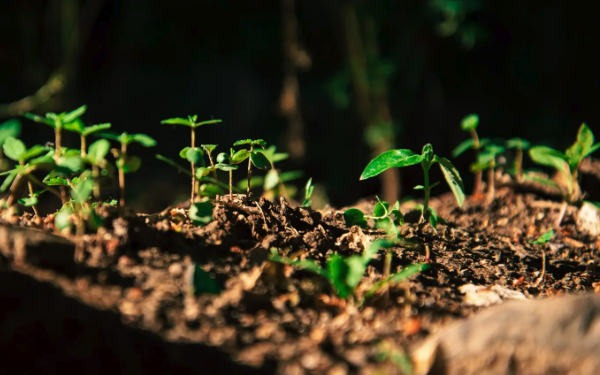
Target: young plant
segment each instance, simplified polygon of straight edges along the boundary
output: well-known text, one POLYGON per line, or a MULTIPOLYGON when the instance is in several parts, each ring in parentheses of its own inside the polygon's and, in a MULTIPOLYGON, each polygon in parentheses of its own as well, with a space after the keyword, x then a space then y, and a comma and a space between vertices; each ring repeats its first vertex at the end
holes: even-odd
MULTIPOLYGON (((461 122, 461 130, 468 132, 471 138, 459 144, 452 152, 452 156, 456 157, 468 150, 472 148, 475 152, 478 160, 481 149, 490 141, 487 139, 479 139, 476 129, 478 127, 479 117, 477 114, 471 114, 464 117, 461 122)), ((475 180, 472 195, 477 196, 482 193, 482 172, 478 171, 475 175, 475 180)))
POLYGON ((264 149, 266 147, 266 143, 263 139, 253 140, 247 139, 235 142, 233 146, 241 146, 246 145, 250 148, 238 150, 231 158, 231 162, 234 164, 239 164, 247 159, 248 159, 248 172, 247 197, 248 199, 250 196, 250 191, 252 175, 252 165, 259 169, 266 170, 271 170, 271 163, 267 157, 262 152, 255 150, 255 147, 260 147, 264 149))
POLYGON ((204 143, 201 147, 209 158, 209 162, 212 168, 213 175, 214 179, 217 179, 216 169, 215 164, 212 157, 212 151, 218 146, 216 145, 208 144, 204 145, 204 143))
MULTIPOLYGON (((325 268, 322 268, 316 260, 295 260, 277 255, 277 250, 273 248, 271 252, 270 260, 281 263, 291 265, 316 274, 325 278, 333 288, 337 295, 342 299, 357 298, 355 292, 363 277, 368 264, 381 248, 389 248, 396 242, 392 240, 375 240, 362 255, 353 255, 346 257, 336 254, 330 256, 327 260, 325 268)), ((385 277, 366 292, 359 302, 359 306, 368 298, 390 284, 402 281, 426 269, 429 266, 425 264, 415 264, 404 268, 401 272, 385 277)))
POLYGON ((488 172, 488 193, 487 200, 489 204, 494 200, 495 194, 495 181, 496 159, 497 156, 505 151, 505 147, 493 144, 487 144, 482 152, 479 153, 478 157, 477 162, 471 165, 471 170, 475 172, 479 173, 485 170, 489 171, 488 172))
POLYGON ((421 155, 415 154, 411 150, 405 149, 392 150, 385 152, 378 156, 369 163, 363 172, 360 178, 362 180, 376 176, 389 168, 399 167, 405 167, 421 163, 424 174, 424 185, 419 185, 414 188, 417 190, 424 190, 425 196, 420 222, 421 223, 425 221, 425 217, 429 216, 431 221, 431 211, 429 204, 430 192, 439 182, 430 184, 429 177, 429 170, 433 164, 438 163, 444 175, 447 182, 453 193, 458 205, 462 207, 465 198, 463 182, 458 172, 451 162, 447 159, 433 154, 432 144, 426 144, 423 148, 421 155))
MULTIPOLYGON (((273 199, 277 196, 282 196, 288 199, 292 198, 296 192, 296 187, 286 183, 300 178, 304 175, 302 171, 289 171, 283 172, 275 167, 275 163, 288 159, 289 155, 288 153, 276 153, 276 146, 272 145, 263 152, 263 153, 271 163, 271 168, 267 173, 264 178, 261 178, 265 196, 269 199, 273 199)), ((254 178, 251 184, 254 185, 254 178)))
POLYGON ((554 234, 554 230, 550 230, 539 237, 534 241, 530 241, 531 244, 538 245, 542 245, 540 249, 542 254, 542 269, 540 275, 536 281, 532 286, 536 287, 542 282, 545 274, 545 267, 546 261, 545 256, 545 252, 543 248, 552 238, 554 234))
POLYGON ((87 153, 85 154, 84 161, 91 165, 92 169, 93 185, 93 191, 95 199, 100 199, 101 195, 100 188, 100 177, 101 171, 108 173, 113 170, 114 167, 105 159, 110 149, 110 142, 105 139, 100 139, 91 144, 87 153))
POLYGON ((120 149, 112 149, 113 156, 117 159, 117 164, 119 180, 120 196, 119 206, 122 214, 124 214, 125 206, 125 174, 131 173, 137 171, 141 166, 142 161, 140 157, 128 155, 127 151, 128 145, 135 142, 145 147, 153 147, 156 145, 156 141, 148 135, 142 134, 128 134, 126 131, 121 134, 111 133, 101 133, 103 137, 117 141, 120 143, 120 149))
POLYGON ((63 128, 68 131, 74 132, 80 135, 81 151, 80 153, 82 158, 85 158, 87 154, 87 136, 88 136, 94 133, 107 130, 111 128, 111 123, 98 124, 85 127, 83 123, 79 118, 74 121, 69 123, 64 124, 63 128))
MULTIPOLYGON (((6 203, 7 207, 11 206, 16 198, 16 194, 21 182, 26 178, 29 191, 29 197, 18 202, 26 206, 31 206, 36 216, 39 215, 35 206, 37 203, 37 196, 40 192, 34 193, 32 185, 32 181, 42 187, 45 187, 36 177, 32 175, 33 171, 43 168, 53 168, 55 165, 54 159, 50 156, 46 155, 40 157, 41 154, 47 153, 50 148, 39 145, 36 145, 28 149, 23 142, 13 137, 8 137, 5 141, 3 147, 4 154, 9 158, 19 163, 14 169, 4 172, 0 175, 8 175, 0 187, 0 191, 4 192, 10 185, 10 194, 6 203)), ((50 190, 59 197, 62 195, 54 190, 50 190)))
MULTIPOLYGON (((161 124, 167 124, 188 126, 191 131, 191 142, 189 148, 184 148, 182 151, 186 150, 186 158, 190 161, 191 165, 192 182, 191 201, 193 203, 195 199, 196 189, 196 166, 197 162, 202 156, 200 153, 201 149, 196 148, 196 128, 201 126, 210 124, 221 123, 223 120, 212 120, 197 122, 198 115, 188 116, 188 119, 178 118, 172 118, 161 121, 161 124), (187 157, 188 152, 190 157, 187 157)), ((212 165, 212 158, 211 163, 212 165)))
POLYGON ((16 138, 20 135, 21 129, 21 125, 18 119, 11 119, 6 121, 0 125, 0 172, 8 170, 10 168, 10 164, 4 159, 4 154, 2 149, 6 140, 10 137, 16 138))
POLYGON ((239 169, 237 165, 235 165, 231 164, 231 157, 229 154, 225 153, 220 153, 217 157, 217 165, 220 165, 222 169, 224 168, 228 168, 229 176, 229 191, 230 201, 233 202, 233 178, 232 174, 233 170, 239 169))
POLYGON ((375 224, 375 229, 381 229, 386 231, 390 235, 396 237, 400 232, 397 226, 402 226, 404 223, 404 217, 400 210, 400 203, 397 201, 390 210, 390 204, 379 199, 377 196, 378 203, 374 207, 372 215, 365 215, 360 209, 354 208, 350 208, 343 213, 346 227, 350 227, 357 225, 363 229, 367 228, 369 219, 373 219, 375 224))
POLYGON ((313 202, 310 200, 312 196, 314 190, 314 186, 312 184, 312 178, 309 178, 305 187, 305 198, 302 204, 302 207, 311 207, 313 202))
POLYGON ((531 146, 529 141, 519 138, 512 138, 506 142, 506 147, 510 149, 515 149, 514 164, 513 171, 515 178, 517 182, 521 182, 523 178, 523 170, 522 166, 523 158, 523 150, 528 150, 531 146))
POLYGON ((553 167, 561 173, 566 181, 566 186, 561 186, 547 179, 529 176, 525 176, 525 178, 557 188, 561 193, 563 201, 559 215, 555 222, 555 227, 560 227, 568 205, 582 198, 578 182, 578 172, 579 166, 583 159, 600 148, 600 143, 594 144, 594 135, 585 123, 580 126, 576 142, 563 153, 559 151, 546 146, 535 146, 530 148, 529 153, 532 160, 536 163, 541 165, 553 167))

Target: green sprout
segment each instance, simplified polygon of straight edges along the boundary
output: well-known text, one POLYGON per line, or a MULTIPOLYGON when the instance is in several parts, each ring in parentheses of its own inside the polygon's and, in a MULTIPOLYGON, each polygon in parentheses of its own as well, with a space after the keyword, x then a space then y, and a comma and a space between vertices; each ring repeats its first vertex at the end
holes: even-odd
MULTIPOLYGON (((346 257, 336 254, 330 256, 327 260, 325 268, 322 268, 318 262, 314 260, 295 260, 277 255, 277 249, 271 249, 270 261, 291 265, 316 274, 326 279, 333 288, 338 296, 343 299, 356 298, 356 289, 362 280, 368 264, 381 248, 387 248, 395 244, 395 240, 384 240, 376 240, 366 249, 362 255, 353 255, 346 257)), ((359 302, 360 306, 367 299, 392 283, 397 283, 403 281, 420 272, 428 268, 428 264, 414 264, 404 268, 402 271, 385 277, 365 293, 363 297, 359 302)))
POLYGON ((113 167, 105 158, 110 149, 110 142, 105 139, 99 139, 90 145, 89 149, 84 158, 84 161, 91 165, 92 169, 93 185, 93 191, 95 199, 99 199, 101 195, 100 188, 100 171, 108 173, 113 167))
POLYGON ((529 149, 529 153, 532 160, 536 163, 545 166, 549 166, 554 168, 564 175, 566 182, 566 186, 561 186, 548 179, 530 176, 525 176, 526 179, 535 181, 558 189, 561 193, 563 202, 560 213, 555 222, 555 227, 560 227, 568 205, 578 200, 582 197, 578 182, 578 169, 583 159, 600 148, 600 143, 594 144, 594 135, 587 125, 584 123, 580 126, 576 142, 563 153, 559 151, 546 146, 534 146, 529 149))
POLYGON ((382 201, 377 197, 378 202, 374 207, 372 215, 365 215, 360 209, 354 208, 347 209, 343 214, 346 226, 349 227, 356 225, 364 229, 367 228, 369 219, 373 219, 375 224, 375 229, 381 229, 386 231, 390 235, 397 236, 399 232, 398 226, 402 226, 404 223, 404 217, 400 210, 400 203, 397 201, 390 210, 390 205, 388 202, 382 201))
POLYGON ((229 191, 230 201, 233 202, 233 178, 232 174, 233 170, 237 170, 239 166, 231 164, 231 156, 226 153, 220 153, 217 157, 217 162, 216 166, 221 166, 217 167, 223 170, 227 170, 229 173, 229 191))
MULTIPOLYGON (((461 122, 461 130, 468 132, 471 138, 459 144, 452 152, 452 156, 455 158, 469 149, 474 149, 478 160, 481 149, 489 142, 489 139, 479 139, 476 129, 478 127, 479 117, 477 114, 471 114, 464 117, 461 122)), ((477 171, 475 175, 475 181, 473 191, 473 195, 476 196, 482 193, 482 171, 477 171)))
POLYGON ((485 170, 489 171, 488 172, 488 191, 487 202, 493 202, 495 195, 495 183, 496 157, 505 151, 505 148, 502 146, 494 144, 487 144, 484 148, 478 155, 477 162, 471 165, 471 170, 475 172, 479 173, 485 170))
MULTIPOLYGON (((191 131, 191 140, 190 147, 182 149, 183 153, 185 149, 186 158, 191 164, 192 183, 191 198, 191 202, 194 203, 197 188, 196 175, 196 163, 202 158, 201 149, 195 147, 196 139, 196 128, 201 126, 210 124, 221 123, 223 120, 212 120, 197 122, 198 115, 188 116, 188 119, 178 118, 172 118, 161 121, 161 124, 181 125, 190 127, 191 131)), ((212 165, 212 158, 211 163, 212 165)))
POLYGON ((128 155, 127 150, 128 145, 135 142, 145 147, 153 147, 156 145, 156 141, 148 135, 142 134, 128 134, 126 131, 121 134, 111 133, 102 133, 101 136, 120 142, 120 149, 112 149, 113 156, 117 159, 117 164, 119 180, 120 197, 119 206, 122 215, 124 214, 125 206, 125 174, 131 173, 137 171, 141 166, 142 161, 140 157, 128 155))
POLYGON ((209 162, 212 168, 213 176, 216 180, 217 178, 215 164, 212 157, 212 152, 217 146, 218 145, 208 144, 204 145, 204 143, 201 147, 209 158, 209 162))
MULTIPOLYGON (((33 192, 32 182, 42 187, 46 187, 31 173, 36 170, 44 168, 55 168, 55 161, 51 156, 47 155, 50 148, 40 145, 36 145, 28 149, 23 142, 13 137, 8 137, 5 141, 3 147, 4 155, 18 163, 14 169, 4 172, 0 174, 7 176, 0 187, 0 191, 4 192, 10 187, 10 194, 6 203, 7 207, 11 206, 16 198, 15 195, 21 182, 26 178, 30 196, 17 202, 25 206, 31 206, 34 211, 35 216, 39 216, 35 206, 38 202, 37 197, 41 192, 33 192), (39 155, 46 154, 42 156, 39 155)), ((60 193, 52 189, 44 189, 52 192, 60 198, 60 193)))
MULTIPOLYGON (((545 246, 552 238, 554 234, 554 230, 550 230, 539 237, 534 241, 530 241, 531 244, 545 246)), ((542 254, 542 269, 540 275, 536 281, 532 286, 536 287, 542 282, 545 274, 545 266, 546 262, 545 253, 543 246, 540 250, 542 254)))
POLYGON ((94 133, 110 129, 112 124, 107 123, 92 125, 86 128, 83 123, 79 118, 74 121, 69 123, 65 123, 63 126, 64 130, 74 132, 80 135, 81 151, 80 153, 82 158, 85 158, 87 154, 87 136, 88 136, 94 133))
POLYGON ((425 196, 421 217, 419 223, 424 222, 426 216, 430 216, 430 221, 433 227, 435 225, 431 221, 431 209, 429 206, 430 190, 440 182, 436 182, 430 185, 429 178, 429 170, 434 163, 438 163, 444 175, 447 182, 453 193, 458 205, 462 207, 465 198, 463 182, 458 172, 452 163, 447 159, 433 154, 433 149, 431 144, 426 144, 423 148, 421 156, 407 149, 390 150, 379 155, 369 163, 363 172, 360 178, 362 180, 376 176, 389 168, 410 166, 421 163, 424 173, 424 186, 418 185, 413 189, 420 190, 424 190, 425 196))
POLYGON ((519 138, 512 138, 506 142, 506 147, 510 149, 515 149, 515 152, 513 172, 517 182, 521 182, 523 178, 523 170, 522 166, 523 160, 523 150, 528 150, 531 146, 529 141, 519 138))
POLYGON ((249 149, 241 149, 231 156, 231 162, 234 164, 239 164, 248 158, 248 172, 247 197, 248 199, 250 196, 250 191, 252 175, 252 165, 259 169, 266 170, 270 170, 272 166, 270 160, 261 152, 254 149, 258 146, 264 149, 266 147, 266 143, 263 139, 253 140, 248 139, 235 142, 233 146, 249 145, 249 149))
POLYGON ((302 207, 311 207, 313 202, 312 202, 311 198, 314 190, 314 186, 312 184, 312 178, 309 178, 305 187, 305 198, 302 204, 302 207))
POLYGON ((5 142, 7 138, 11 137, 16 138, 20 135, 21 129, 21 125, 18 119, 11 119, 4 122, 0 125, 0 171, 5 171, 10 168, 9 164, 4 158, 4 154, 2 149, 5 142))

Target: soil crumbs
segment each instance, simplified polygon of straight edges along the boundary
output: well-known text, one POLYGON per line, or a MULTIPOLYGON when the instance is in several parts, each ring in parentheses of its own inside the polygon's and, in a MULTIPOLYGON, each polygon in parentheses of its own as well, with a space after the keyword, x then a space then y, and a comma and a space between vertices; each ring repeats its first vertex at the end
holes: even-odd
MULTIPOLYGON (((366 243, 383 236, 383 232, 345 228, 342 211, 293 208, 283 199, 276 203, 262 199, 246 204, 239 197, 232 202, 217 199, 212 222, 204 227, 194 227, 180 208, 153 215, 131 215, 123 220, 109 207, 101 208, 108 228, 80 237, 54 235, 51 216, 36 230, 30 216, 4 217, 0 232, 0 274, 2 288, 0 337, 6 364, 18 365, 23 369, 53 373, 67 360, 89 373, 105 373, 107 369, 130 373, 176 370, 180 373, 212 373, 219 370, 235 373, 325 374, 374 373, 401 374, 406 370, 408 350, 448 323, 468 317, 496 301, 481 291, 504 298, 541 298, 600 289, 600 274, 598 270, 600 239, 579 233, 575 226, 576 208, 569 208, 562 227, 546 247, 529 243, 550 229, 561 204, 541 199, 534 194, 502 189, 492 204, 466 203, 463 208, 457 208, 450 194, 431 201, 440 216, 448 220, 434 231, 429 225, 420 230, 416 223, 417 214, 403 206, 407 221, 401 233, 417 245, 394 247, 392 272, 410 264, 424 262, 428 252, 431 260, 429 269, 407 281, 391 286, 388 293, 375 295, 361 308, 338 298, 325 280, 309 272, 267 260, 272 247, 291 258, 320 260, 323 264, 332 252, 348 255, 361 252, 366 243), (218 293, 194 295, 190 290, 190 271, 199 266, 222 289, 218 293), (542 250, 546 258, 545 274, 542 270, 542 250)), ((382 250, 370 264, 360 288, 368 288, 381 278, 384 259, 382 250)), ((374 202, 365 202, 360 208, 370 213, 374 202)))

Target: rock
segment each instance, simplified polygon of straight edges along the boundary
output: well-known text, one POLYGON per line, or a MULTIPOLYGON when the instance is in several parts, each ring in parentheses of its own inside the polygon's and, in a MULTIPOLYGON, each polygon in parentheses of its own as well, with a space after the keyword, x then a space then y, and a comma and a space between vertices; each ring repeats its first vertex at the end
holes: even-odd
POLYGON ((434 374, 439 375, 500 374, 513 375, 560 374, 585 375, 600 374, 600 296, 593 294, 576 296, 567 296, 534 301, 515 301, 487 309, 471 319, 459 322, 434 334, 412 353, 411 357, 414 364, 414 375, 434 374))
POLYGON ((577 226, 578 230, 582 232, 587 233, 592 236, 596 236, 600 235, 600 209, 596 206, 588 202, 584 202, 581 207, 577 216, 577 226))

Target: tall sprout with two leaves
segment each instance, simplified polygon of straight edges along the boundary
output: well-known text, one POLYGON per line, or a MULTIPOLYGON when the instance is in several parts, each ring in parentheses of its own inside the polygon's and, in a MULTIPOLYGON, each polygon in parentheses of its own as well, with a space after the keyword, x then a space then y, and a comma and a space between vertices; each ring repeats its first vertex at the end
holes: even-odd
POLYGON ((138 143, 145 147, 153 147, 156 145, 156 141, 148 135, 142 134, 128 134, 126 131, 121 134, 111 133, 102 133, 101 135, 106 138, 114 140, 120 143, 120 149, 112 149, 113 156, 117 159, 117 165, 119 180, 120 197, 119 206, 122 215, 124 214, 125 204, 125 174, 131 173, 137 171, 141 166, 142 160, 137 156, 128 155, 128 145, 132 143, 138 143))
MULTIPOLYGON (((461 130, 468 132, 471 138, 460 143, 452 152, 452 156, 456 157, 470 149, 474 150, 478 159, 482 148, 489 142, 489 139, 479 139, 476 129, 477 129, 479 122, 479 116, 476 114, 469 114, 462 119, 461 124, 461 130)), ((482 192, 482 171, 476 171, 475 176, 475 180, 473 190, 473 195, 478 197, 482 192)))
POLYGON ((484 148, 478 155, 477 162, 471 165, 471 170, 477 173, 480 173, 486 170, 488 171, 488 194, 487 199, 488 203, 493 202, 495 195, 495 172, 497 165, 497 156, 504 152, 505 148, 502 146, 494 144, 487 144, 484 148))
POLYGON ((594 134, 584 122, 579 129, 576 142, 564 152, 559 151, 546 146, 535 146, 529 149, 529 153, 532 160, 536 163, 541 165, 553 167, 561 173, 566 181, 565 186, 560 186, 551 180, 527 175, 526 179, 532 180, 559 189, 561 193, 563 201, 560 213, 555 222, 556 227, 560 226, 567 208, 568 204, 575 202, 582 198, 578 180, 578 173, 579 167, 584 158, 585 158, 600 148, 600 143, 594 144, 594 134))
POLYGON ((264 170, 270 170, 272 166, 268 158, 260 151, 255 149, 257 146, 263 149, 266 147, 266 143, 263 139, 253 140, 248 139, 235 142, 233 146, 246 146, 249 148, 238 150, 231 158, 232 164, 239 164, 248 159, 248 172, 247 195, 248 199, 250 196, 250 191, 252 175, 252 166, 254 165, 256 168, 264 170))
MULTIPOLYGON (((190 161, 191 165, 192 180, 191 199, 192 204, 194 201, 197 188, 196 175, 196 165, 198 161, 202 156, 202 149, 196 147, 196 128, 204 125, 220 123, 223 121, 221 120, 212 120, 197 122, 198 115, 188 116, 188 119, 180 118, 172 118, 161 121, 161 124, 183 125, 189 127, 191 131, 191 141, 190 146, 183 149, 182 152, 186 152, 186 159, 190 161)), ((212 163, 212 157, 211 159, 211 165, 212 163)))
POLYGON ((433 164, 438 163, 450 188, 454 195, 458 205, 462 207, 465 198, 463 182, 458 171, 448 159, 435 155, 431 144, 426 144, 422 150, 422 154, 416 154, 410 150, 406 149, 400 149, 387 151, 378 156, 369 163, 359 179, 364 180, 376 176, 388 169, 396 167, 400 168, 418 164, 421 164, 424 174, 424 185, 418 185, 414 189, 424 191, 425 197, 423 206, 421 213, 420 223, 424 222, 427 216, 431 224, 435 228, 437 215, 433 209, 429 207, 430 192, 439 182, 431 184, 429 180, 429 170, 433 164))

